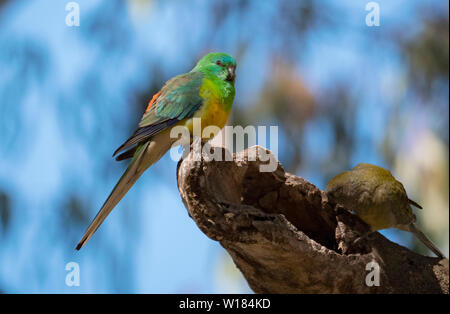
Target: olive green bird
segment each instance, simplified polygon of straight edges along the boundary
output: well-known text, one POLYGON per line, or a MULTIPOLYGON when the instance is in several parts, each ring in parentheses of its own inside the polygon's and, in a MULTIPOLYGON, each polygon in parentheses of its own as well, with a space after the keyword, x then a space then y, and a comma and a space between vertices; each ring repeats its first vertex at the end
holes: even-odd
POLYGON ((366 163, 360 163, 351 170, 339 174, 330 180, 326 189, 328 195, 338 203, 342 205, 346 208, 353 211, 364 221, 370 226, 371 232, 364 235, 357 240, 365 237, 375 231, 390 228, 396 228, 411 232, 417 236, 424 244, 440 258, 445 257, 442 253, 414 224, 416 218, 412 211, 411 205, 416 207, 422 209, 420 205, 409 199, 403 185, 392 176, 391 172, 381 167, 366 163))
POLYGON ((121 152, 115 159, 119 161, 132 157, 130 164, 89 226, 75 249, 79 250, 88 241, 113 209, 147 168, 159 160, 171 147, 179 139, 170 137, 170 130, 176 126, 185 126, 193 135, 193 118, 200 118, 202 131, 206 126, 215 126, 222 128, 227 121, 235 95, 234 87, 236 62, 230 55, 223 53, 209 53, 199 60, 195 67, 189 72, 175 77, 166 82, 160 91, 153 96, 134 134, 127 140, 114 152, 113 156, 121 152))

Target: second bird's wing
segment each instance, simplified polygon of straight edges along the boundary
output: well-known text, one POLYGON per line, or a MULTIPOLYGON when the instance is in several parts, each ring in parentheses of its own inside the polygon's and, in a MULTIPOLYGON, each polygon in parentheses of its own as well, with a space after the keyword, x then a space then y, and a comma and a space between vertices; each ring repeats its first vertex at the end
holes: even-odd
MULTIPOLYGON (((183 119, 192 117, 194 113, 198 110, 201 105, 203 100, 200 94, 200 89, 203 83, 204 75, 200 72, 190 72, 175 77, 168 81, 163 87, 160 92, 155 95, 146 110, 139 124, 139 126, 132 136, 128 139, 114 152, 113 156, 120 152, 129 148, 137 144, 148 140, 153 136, 175 124, 183 119)), ((133 156, 126 152, 116 158, 120 160, 133 156), (125 158, 119 158, 124 155, 125 158)))

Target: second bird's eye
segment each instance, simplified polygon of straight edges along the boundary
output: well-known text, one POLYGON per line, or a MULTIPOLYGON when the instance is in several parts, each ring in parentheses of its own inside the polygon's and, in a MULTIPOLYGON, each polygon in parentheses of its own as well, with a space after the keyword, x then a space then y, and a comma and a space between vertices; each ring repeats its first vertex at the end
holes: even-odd
POLYGON ((223 63, 219 60, 217 60, 216 63, 217 65, 222 66, 223 66, 223 63))

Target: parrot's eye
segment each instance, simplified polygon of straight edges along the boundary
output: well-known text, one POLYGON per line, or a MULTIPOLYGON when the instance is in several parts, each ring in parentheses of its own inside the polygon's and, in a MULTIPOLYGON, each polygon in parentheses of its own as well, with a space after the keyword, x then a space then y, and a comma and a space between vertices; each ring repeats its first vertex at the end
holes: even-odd
POLYGON ((223 68, 224 64, 219 60, 217 60, 216 63, 218 66, 222 66, 223 68))

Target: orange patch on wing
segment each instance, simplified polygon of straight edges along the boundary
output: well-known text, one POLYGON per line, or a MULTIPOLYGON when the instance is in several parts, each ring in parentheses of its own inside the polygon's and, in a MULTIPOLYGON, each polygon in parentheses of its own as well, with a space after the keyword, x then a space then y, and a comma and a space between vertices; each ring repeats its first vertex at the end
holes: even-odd
POLYGON ((161 94, 161 90, 160 92, 156 93, 152 98, 147 107, 145 111, 146 112, 150 109, 153 104, 159 96, 161 94))

